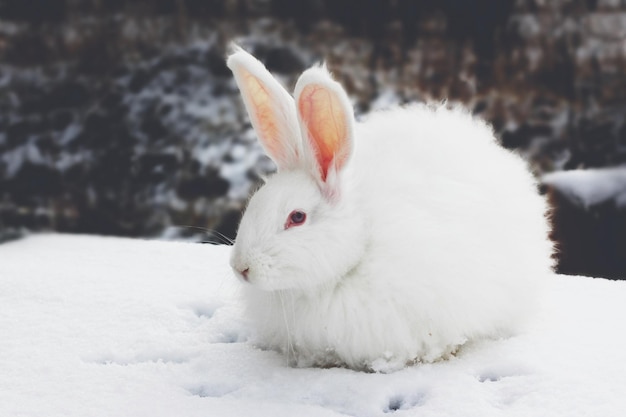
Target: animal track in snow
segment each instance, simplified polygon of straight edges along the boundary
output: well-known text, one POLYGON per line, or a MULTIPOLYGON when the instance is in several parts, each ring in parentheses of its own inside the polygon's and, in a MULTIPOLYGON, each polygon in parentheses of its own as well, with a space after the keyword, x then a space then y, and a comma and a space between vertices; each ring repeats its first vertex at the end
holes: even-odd
POLYGON ((524 376, 528 375, 528 371, 521 367, 511 366, 493 366, 483 370, 483 371, 478 373, 476 377, 477 380, 482 383, 497 382, 507 378, 515 377, 524 376))
POLYGON ((477 377, 478 381, 482 383, 489 382, 497 382, 504 378, 509 377, 507 376, 502 376, 496 373, 492 372, 487 372, 482 374, 477 377))
POLYGON ((183 308, 190 310, 198 319, 212 319, 216 312, 222 305, 218 303, 204 302, 193 302, 183 308))
POLYGON ((412 395, 395 395, 389 398, 387 406, 383 410, 384 413, 392 413, 401 410, 406 410, 420 406, 424 404, 425 394, 420 392, 412 395))
POLYGON ((230 317, 231 312, 223 303, 215 301, 195 301, 183 305, 179 307, 188 322, 194 327, 198 327, 194 331, 201 332, 207 336, 209 343, 237 343, 244 342, 247 338, 244 332, 237 326, 233 326, 232 322, 224 321, 230 317))
POLYGON ((233 330, 222 333, 219 338, 219 339, 214 342, 215 343, 239 343, 244 341, 245 340, 239 333, 234 330, 233 330))
POLYGON ((216 398, 221 397, 230 393, 238 389, 238 387, 227 384, 203 384, 186 389, 191 394, 203 398, 216 398))
POLYGON ((491 392, 492 401, 494 405, 499 408, 506 408, 512 405, 529 394, 529 388, 533 384, 526 383, 520 384, 519 380, 525 378, 532 378, 529 372, 521 368, 511 367, 496 367, 494 368, 486 369, 479 373, 475 378, 483 385, 485 390, 491 392))
POLYGON ((97 358, 93 358, 89 360, 84 361, 102 365, 115 365, 126 366, 150 363, 157 364, 182 364, 187 362, 190 360, 189 356, 181 352, 140 352, 132 355, 114 354, 103 355, 97 358))

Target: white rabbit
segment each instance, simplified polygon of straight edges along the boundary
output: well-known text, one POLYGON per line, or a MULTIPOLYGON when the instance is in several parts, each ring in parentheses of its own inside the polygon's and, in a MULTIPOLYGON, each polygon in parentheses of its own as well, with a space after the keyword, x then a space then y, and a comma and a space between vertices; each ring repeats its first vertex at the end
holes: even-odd
POLYGON ((345 366, 359 370, 391 371, 416 362, 431 362, 448 356, 469 340, 513 334, 534 303, 538 281, 551 270, 552 246, 548 238, 547 207, 522 159, 499 146, 490 127, 462 110, 439 106, 413 105, 373 114, 362 123, 355 123, 348 96, 323 66, 311 68, 300 75, 293 99, 258 60, 239 48, 228 59, 252 123, 265 150, 279 169, 251 199, 240 225, 229 263, 244 284, 245 302, 259 345, 285 352, 296 366, 345 366))

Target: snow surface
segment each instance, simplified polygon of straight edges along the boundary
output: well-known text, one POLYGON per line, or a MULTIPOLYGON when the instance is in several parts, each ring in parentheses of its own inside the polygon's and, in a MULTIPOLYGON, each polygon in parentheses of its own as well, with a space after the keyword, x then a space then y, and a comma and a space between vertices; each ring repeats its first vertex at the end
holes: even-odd
POLYGON ((545 184, 554 187, 562 193, 571 201, 586 208, 612 200, 620 207, 626 206, 626 166, 609 168, 580 170, 560 171, 544 175, 541 181, 545 184))
POLYGON ((343 369, 291 369, 282 355, 257 349, 246 341, 249 331, 240 318, 241 309, 237 297, 238 284, 227 267, 228 248, 195 244, 62 235, 44 235, 0 245, 0 416, 12 416, 376 416, 391 413, 400 416, 623 416, 626 409, 626 355, 626 283, 580 277, 548 276, 543 307, 526 333, 506 340, 484 341, 463 348, 458 356, 448 361, 411 367, 393 374, 366 374, 343 369))

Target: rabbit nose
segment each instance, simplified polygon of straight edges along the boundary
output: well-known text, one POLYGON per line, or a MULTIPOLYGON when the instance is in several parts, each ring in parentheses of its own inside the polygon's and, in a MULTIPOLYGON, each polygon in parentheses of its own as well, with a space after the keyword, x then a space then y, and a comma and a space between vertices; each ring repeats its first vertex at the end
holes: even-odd
POLYGON ((246 268, 242 270, 238 269, 236 269, 236 271, 246 282, 249 281, 248 275, 249 271, 249 268, 246 268))

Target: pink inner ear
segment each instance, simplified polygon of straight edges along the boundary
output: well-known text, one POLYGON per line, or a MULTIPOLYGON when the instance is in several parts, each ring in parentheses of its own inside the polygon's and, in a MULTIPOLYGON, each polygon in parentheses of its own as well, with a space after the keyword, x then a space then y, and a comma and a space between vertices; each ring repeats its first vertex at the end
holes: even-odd
POLYGON ((273 102, 270 94, 259 79, 246 70, 242 70, 242 80, 245 87, 241 90, 247 92, 248 101, 251 105, 251 109, 254 126, 260 139, 263 143, 267 150, 271 155, 280 157, 283 153, 279 141, 280 133, 276 117, 275 110, 272 106, 273 102))
POLYGON ((302 119, 306 126, 309 136, 317 150, 316 158, 321 170, 322 180, 325 181, 331 164, 334 158, 337 169, 341 169, 347 160, 346 143, 348 139, 348 124, 341 100, 335 93, 320 85, 311 84, 303 88, 298 101, 298 108, 302 119))

